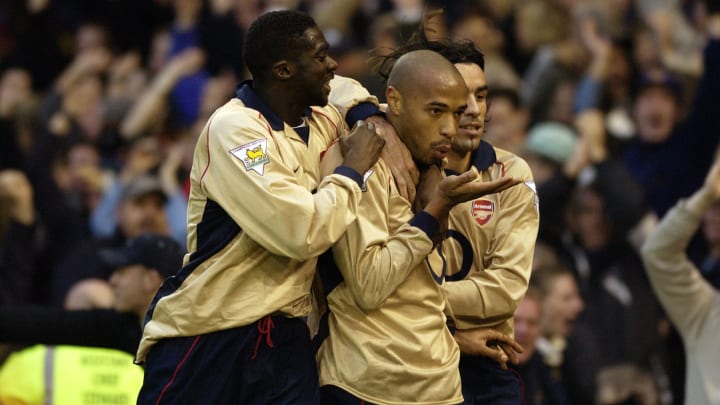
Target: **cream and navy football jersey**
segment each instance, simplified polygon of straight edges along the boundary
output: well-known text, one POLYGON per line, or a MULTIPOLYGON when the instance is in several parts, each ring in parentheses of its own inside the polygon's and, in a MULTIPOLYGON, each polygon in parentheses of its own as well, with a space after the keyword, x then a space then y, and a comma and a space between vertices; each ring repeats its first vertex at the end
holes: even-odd
POLYGON ((365 190, 358 208, 358 217, 348 228, 345 234, 332 248, 332 255, 341 275, 340 282, 328 295, 327 336, 322 342, 317 355, 321 386, 335 385, 366 401, 385 404, 457 404, 463 401, 458 368, 459 350, 446 325, 442 259, 434 251, 430 235, 437 231, 437 221, 425 212, 413 215, 410 203, 399 194, 390 171, 381 159, 365 176, 365 190))
POLYGON ((514 154, 492 146, 484 140, 473 156, 472 169, 480 175, 477 181, 489 181, 508 176, 523 179, 523 184, 458 205, 450 211, 448 237, 442 244, 442 253, 447 262, 447 270, 445 288, 448 299, 448 314, 456 329, 466 329, 476 327, 491 327, 505 334, 513 335, 513 318, 516 307, 525 295, 531 273, 532 260, 539 224, 538 199, 531 172, 526 162, 514 154))
MULTIPOLYGON (((194 153, 188 209, 188 251, 182 269, 164 283, 151 305, 136 360, 143 362, 151 346, 160 339, 204 334, 250 324, 267 315, 306 316, 311 308, 310 285, 316 270, 317 256, 331 247, 355 220, 361 195, 361 175, 343 166, 335 173, 320 179, 320 156, 336 138, 348 129, 343 116, 332 106, 307 108, 304 115, 305 128, 294 129, 282 121, 256 94, 249 81, 239 87, 237 96, 215 111, 200 134, 194 153)), ((369 94, 347 93, 346 105, 352 105, 354 99, 374 100, 369 94)))

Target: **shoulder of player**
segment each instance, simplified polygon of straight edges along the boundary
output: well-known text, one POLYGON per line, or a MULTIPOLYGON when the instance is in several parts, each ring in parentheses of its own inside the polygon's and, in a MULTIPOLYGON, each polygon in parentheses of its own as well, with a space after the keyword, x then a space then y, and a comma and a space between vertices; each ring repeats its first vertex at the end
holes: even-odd
POLYGON ((312 114, 310 119, 314 121, 320 125, 325 125, 329 124, 335 127, 339 127, 343 123, 343 118, 340 112, 335 106, 329 104, 325 106, 311 106, 312 114))
MULTIPOLYGON (((210 119, 216 124, 239 127, 246 126, 260 126, 263 128, 270 128, 270 124, 260 111, 249 107, 245 106, 241 100, 237 98, 233 98, 223 105, 216 109, 210 119)), ((332 105, 324 106, 311 106, 312 113, 309 119, 316 122, 320 125, 325 125, 329 124, 336 127, 340 125, 343 119, 339 111, 332 105)))
POLYGON ((500 148, 494 147, 496 155, 496 163, 503 168, 506 175, 517 177, 530 181, 532 180, 532 173, 529 166, 525 160, 521 157, 512 152, 500 148))
POLYGON ((216 110, 209 119, 208 122, 215 128, 246 128, 261 129, 266 132, 270 127, 270 124, 260 111, 246 106, 238 98, 233 98, 216 110))

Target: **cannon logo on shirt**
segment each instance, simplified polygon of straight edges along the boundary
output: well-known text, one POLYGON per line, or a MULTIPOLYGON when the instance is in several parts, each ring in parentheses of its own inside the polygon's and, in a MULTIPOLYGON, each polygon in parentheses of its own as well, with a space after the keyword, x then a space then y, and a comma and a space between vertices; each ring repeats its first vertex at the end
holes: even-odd
POLYGON ((494 204, 492 201, 484 200, 474 200, 472 204, 472 214, 476 221, 480 225, 484 225, 488 223, 492 217, 494 212, 494 204))
POLYGON ((240 146, 230 151, 233 155, 242 161, 247 171, 252 170, 261 175, 264 175, 264 165, 268 163, 269 159, 267 155, 267 139, 260 139, 240 146))

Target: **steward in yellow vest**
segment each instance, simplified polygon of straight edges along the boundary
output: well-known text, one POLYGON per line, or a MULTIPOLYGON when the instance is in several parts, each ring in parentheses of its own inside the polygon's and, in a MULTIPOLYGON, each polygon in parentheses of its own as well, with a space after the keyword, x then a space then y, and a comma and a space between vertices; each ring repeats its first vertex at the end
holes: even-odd
POLYGON ((101 348, 74 346, 54 346, 36 345, 12 354, 0 369, 0 404, 5 405, 51 404, 56 405, 128 405, 135 404, 143 379, 143 369, 133 364, 133 356, 118 350, 101 348))

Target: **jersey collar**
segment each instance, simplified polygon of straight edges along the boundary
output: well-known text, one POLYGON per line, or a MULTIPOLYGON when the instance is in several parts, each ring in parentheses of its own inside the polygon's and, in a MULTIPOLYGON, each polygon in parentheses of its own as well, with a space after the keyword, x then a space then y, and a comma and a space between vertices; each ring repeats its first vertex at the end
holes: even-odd
POLYGON ((477 150, 473 154, 471 158, 472 164, 479 171, 484 171, 486 170, 497 161, 497 158, 495 150, 492 145, 487 142, 482 140, 477 150))
MULTIPOLYGON (((476 167, 479 172, 486 170, 497 160, 495 149, 488 143, 482 140, 477 150, 472 153, 471 158, 471 165, 476 167)), ((445 173, 448 175, 459 175, 460 173, 450 169, 445 169, 445 173)))
MULTIPOLYGON (((273 130, 280 131, 284 129, 285 124, 256 93, 253 88, 253 84, 252 80, 244 80, 238 87, 236 91, 236 97, 242 101, 244 105, 260 112, 268 122, 273 130)), ((303 111, 303 116, 309 117, 312 113, 312 108, 306 107, 303 111)))

